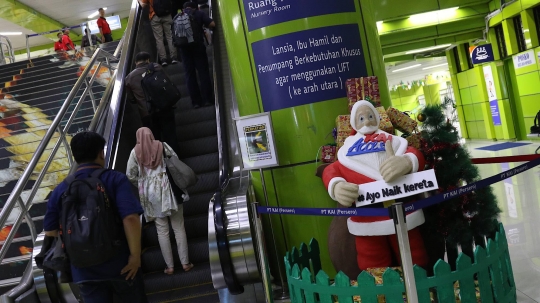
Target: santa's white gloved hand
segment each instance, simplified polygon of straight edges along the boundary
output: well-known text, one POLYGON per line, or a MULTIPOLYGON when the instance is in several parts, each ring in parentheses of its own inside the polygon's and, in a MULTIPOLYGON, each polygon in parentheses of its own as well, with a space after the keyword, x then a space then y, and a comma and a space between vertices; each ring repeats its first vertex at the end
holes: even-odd
POLYGON ((356 201, 359 195, 358 191, 360 190, 358 185, 342 181, 335 184, 333 189, 335 200, 344 206, 349 207, 356 201))
POLYGON ((385 182, 389 183, 400 177, 412 172, 413 165, 410 158, 406 156, 396 156, 391 142, 390 140, 386 142, 385 147, 387 155, 387 158, 380 166, 379 170, 385 182))

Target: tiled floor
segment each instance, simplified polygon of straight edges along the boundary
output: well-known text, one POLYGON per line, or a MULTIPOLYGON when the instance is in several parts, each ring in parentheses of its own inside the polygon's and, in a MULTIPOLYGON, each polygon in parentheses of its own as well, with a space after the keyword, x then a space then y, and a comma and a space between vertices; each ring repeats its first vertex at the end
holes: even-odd
MULTIPOLYGON (((514 276, 518 291, 518 302, 540 302, 540 180, 540 166, 492 186, 497 197, 499 205, 502 210, 500 221, 504 224, 509 244, 514 276)), ((533 143, 529 145, 495 152, 475 150, 479 147, 496 144, 492 142, 473 141, 466 144, 473 158, 533 154, 538 147, 539 143, 533 143)), ((494 164, 478 165, 483 179, 523 163, 512 163, 510 164, 494 164)))
MULTIPOLYGON (((492 186, 497 197, 499 205, 502 210, 500 221, 504 224, 509 244, 514 275, 517 288, 518 303, 535 303, 540 302, 540 166, 492 186)), ((478 150, 476 148, 492 145, 501 142, 485 141, 470 141, 465 144, 473 158, 481 158, 530 154, 534 154, 540 143, 534 143, 525 146, 494 152, 478 150)), ((482 178, 486 178, 522 164, 523 163, 511 163, 509 164, 490 164, 478 165, 482 178)), ((275 301, 275 302, 287 303, 291 300, 275 301)))

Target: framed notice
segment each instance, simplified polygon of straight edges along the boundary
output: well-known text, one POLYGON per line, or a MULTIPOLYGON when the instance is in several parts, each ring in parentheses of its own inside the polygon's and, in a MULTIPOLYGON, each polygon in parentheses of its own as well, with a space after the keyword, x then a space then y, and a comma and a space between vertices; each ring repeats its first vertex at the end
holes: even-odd
POLYGON ((278 166, 278 160, 276 152, 271 121, 269 113, 261 114, 243 117, 236 119, 236 124, 244 169, 251 170, 275 166, 278 166))

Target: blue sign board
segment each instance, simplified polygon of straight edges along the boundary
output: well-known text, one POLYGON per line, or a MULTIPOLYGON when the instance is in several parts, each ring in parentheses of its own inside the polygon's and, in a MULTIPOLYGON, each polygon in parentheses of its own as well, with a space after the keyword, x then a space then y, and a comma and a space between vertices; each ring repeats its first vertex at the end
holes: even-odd
POLYGON ((340 0, 336 1, 318 0, 243 0, 244 9, 248 26, 248 30, 251 31, 264 27, 275 24, 303 18, 336 13, 352 12, 356 11, 354 0, 340 0))
POLYGON ((498 105, 498 101, 496 100, 492 100, 491 102, 490 100, 490 105, 491 113, 493 120, 494 125, 497 126, 502 125, 499 108, 498 105))
POLYGON ((470 47, 470 53, 473 65, 474 64, 478 64, 490 62, 494 61, 494 56, 492 46, 491 44, 485 44, 483 45, 470 47))
POLYGON ((302 31, 259 41, 252 44, 252 48, 256 70, 264 111, 273 111, 285 108, 328 100, 346 97, 346 88, 345 84, 347 79, 368 76, 360 36, 358 24, 347 24, 302 31))

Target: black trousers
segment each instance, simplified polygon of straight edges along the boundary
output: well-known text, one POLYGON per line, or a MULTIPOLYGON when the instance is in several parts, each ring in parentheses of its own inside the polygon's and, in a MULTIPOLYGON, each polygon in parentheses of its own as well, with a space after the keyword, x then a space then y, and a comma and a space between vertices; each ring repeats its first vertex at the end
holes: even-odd
POLYGON ((144 126, 150 128, 150 129, 154 135, 155 139, 160 141, 165 142, 178 154, 179 150, 177 139, 175 118, 174 109, 165 110, 158 112, 153 113, 148 116, 142 118, 144 126))
POLYGON ((112 34, 105 34, 103 35, 104 37, 104 41, 102 43, 112 42, 113 41, 112 34))
POLYGON ((178 48, 185 70, 187 84, 193 106, 197 105, 214 104, 213 93, 206 50, 205 44, 195 42, 183 47, 178 48), (199 77, 199 83, 197 80, 197 73, 199 77))

